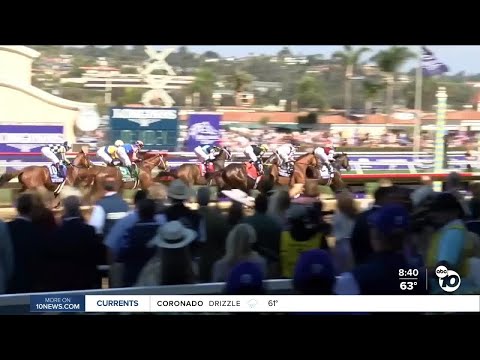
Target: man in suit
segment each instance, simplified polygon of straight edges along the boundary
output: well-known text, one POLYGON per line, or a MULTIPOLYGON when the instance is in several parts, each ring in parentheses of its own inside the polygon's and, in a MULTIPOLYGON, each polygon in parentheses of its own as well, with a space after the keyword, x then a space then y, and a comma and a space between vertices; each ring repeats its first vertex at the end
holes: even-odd
POLYGON ((14 259, 13 248, 8 228, 6 223, 0 220, 0 294, 5 293, 13 272, 14 263, 14 259))
POLYGON ((26 193, 20 195, 17 201, 17 210, 18 216, 12 221, 8 223, 8 230, 12 241, 14 256, 14 269, 11 281, 7 291, 9 293, 25 293, 34 291, 40 266, 42 250, 41 243, 36 228, 31 220, 31 216, 34 205, 34 199, 32 194, 26 193))
POLYGON ((77 290, 97 288, 101 288, 101 278, 96 266, 101 264, 103 259, 103 247, 98 236, 95 233, 95 227, 85 224, 80 208, 80 198, 76 196, 69 196, 63 200, 64 214, 62 223, 56 231, 51 239, 49 239, 45 255, 46 260, 44 276, 42 283, 45 291, 60 291, 77 290))

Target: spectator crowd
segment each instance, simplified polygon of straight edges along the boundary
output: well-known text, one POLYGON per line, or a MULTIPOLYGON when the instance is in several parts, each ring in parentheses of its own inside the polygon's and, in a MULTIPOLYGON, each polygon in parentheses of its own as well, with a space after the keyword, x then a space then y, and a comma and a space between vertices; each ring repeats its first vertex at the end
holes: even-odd
POLYGON ((337 207, 333 215, 324 211, 319 199, 292 200, 286 190, 265 187, 255 199, 254 208, 247 212, 243 205, 235 202, 225 211, 211 202, 209 188, 201 187, 195 196, 189 187, 179 180, 172 181, 168 187, 161 184, 152 185, 148 191, 136 191, 132 210, 116 190, 114 179, 105 179, 104 196, 95 205, 87 221, 80 208, 81 195, 73 189, 62 198, 63 212, 60 220, 44 206, 39 193, 27 192, 20 195, 16 203, 18 215, 12 222, 0 222, 0 293, 21 293, 104 288, 107 277, 109 287, 153 286, 223 282, 225 294, 267 294, 266 279, 291 279, 296 294, 442 294, 434 269, 440 265, 459 272, 463 283, 456 293, 480 294, 480 192, 477 183, 472 186, 472 200, 462 198, 460 177, 452 172, 444 192, 435 193, 430 180, 425 178, 422 187, 414 191, 393 185, 380 187, 375 192, 373 206, 360 213, 350 192, 337 193, 337 207), (409 291, 401 290, 399 269, 417 269, 421 280, 429 282, 429 288, 417 287, 409 291), (186 205, 194 195, 199 207, 195 211, 186 205), (108 265, 108 275, 98 265, 108 265))
MULTIPOLYGON (((383 131, 360 127, 343 131, 331 129, 332 130, 309 130, 299 131, 286 129, 282 131, 274 128, 254 129, 250 129, 247 127, 229 127, 231 128, 221 130, 220 139, 221 143, 236 152, 242 152, 246 146, 252 143, 264 143, 273 148, 281 144, 295 140, 303 148, 308 149, 323 144, 330 139, 335 147, 352 148, 396 148, 413 147, 413 142, 412 133, 405 130, 387 130, 383 131)), ((449 131, 447 144, 451 147, 477 147, 479 139, 479 133, 464 130, 454 131, 449 131)), ((431 131, 422 131, 420 145, 422 149, 434 149, 435 131, 431 131)), ((180 138, 187 139, 188 135, 186 130, 182 130, 180 138)), ((187 142, 183 146, 180 144, 181 150, 187 150, 187 142)))

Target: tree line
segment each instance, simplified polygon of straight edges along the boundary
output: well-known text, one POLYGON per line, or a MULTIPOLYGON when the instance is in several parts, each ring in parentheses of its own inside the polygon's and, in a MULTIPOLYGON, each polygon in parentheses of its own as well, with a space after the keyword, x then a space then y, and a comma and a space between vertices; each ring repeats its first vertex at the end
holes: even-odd
MULTIPOLYGON (((395 106, 413 108, 415 99, 415 69, 403 74, 401 71, 408 62, 417 56, 406 47, 396 46, 374 53, 369 48, 347 46, 328 57, 319 54, 307 56, 307 64, 286 65, 281 59, 295 56, 287 46, 277 54, 277 61, 272 61, 272 56, 260 55, 234 61, 220 58, 219 54, 213 51, 208 51, 202 54, 195 54, 183 45, 166 59, 179 75, 188 75, 195 76, 195 81, 184 89, 173 91, 171 95, 180 106, 185 104, 186 97, 196 97, 199 106, 209 107, 213 105, 213 92, 219 89, 219 83, 236 94, 251 89, 253 81, 277 82, 281 88, 255 93, 256 105, 278 104, 281 99, 287 100, 288 108, 292 109, 294 104, 299 108, 324 110, 331 109, 363 110, 370 113, 374 108, 382 112, 390 113, 395 106), (368 63, 376 65, 376 71, 366 71, 364 65, 368 63), (399 81, 402 75, 409 78, 409 82, 399 81), (206 62, 207 59, 219 59, 214 62, 206 62)), ((123 64, 131 66, 122 68, 123 73, 136 72, 148 58, 142 46, 86 46, 82 47, 40 46, 31 46, 42 53, 42 57, 53 57, 62 54, 73 54, 73 68, 67 76, 76 77, 81 75, 80 67, 95 64, 96 57, 106 57, 110 65, 121 68, 123 64)), ((422 111, 432 111, 436 102, 435 93, 439 85, 445 86, 449 95, 448 103, 451 108, 462 109, 464 105, 472 104, 475 90, 464 82, 480 80, 480 75, 467 76, 463 73, 424 79, 422 91, 422 111)), ((144 90, 140 89, 113 89, 112 100, 118 104, 138 102, 144 90)), ((93 96, 98 102, 98 92, 94 95, 95 90, 83 91, 78 89, 65 92, 75 94, 76 100, 87 101, 93 96)), ((239 99, 235 95, 232 99, 224 98, 222 105, 233 105, 239 99)))

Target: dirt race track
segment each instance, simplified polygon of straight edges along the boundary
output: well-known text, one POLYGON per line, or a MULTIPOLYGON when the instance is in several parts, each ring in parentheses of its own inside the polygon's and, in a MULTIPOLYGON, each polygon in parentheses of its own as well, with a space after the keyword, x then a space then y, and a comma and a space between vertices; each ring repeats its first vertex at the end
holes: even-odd
MULTIPOLYGON (((16 212, 15 208, 11 207, 0 208, 0 219, 7 221, 12 219, 16 216, 16 212)), ((322 200, 324 208, 323 211, 336 210, 336 200, 322 200)), ((226 201, 221 202, 214 202, 210 203, 210 206, 216 206, 221 209, 225 210, 229 208, 232 202, 226 201)), ((359 209, 364 209, 368 207, 372 200, 366 199, 358 199, 354 201, 356 201, 359 209)), ((83 206, 82 209, 85 216, 88 219, 91 210, 91 206, 83 206)), ((198 203, 188 203, 188 206, 193 209, 198 209, 198 203)), ((61 214, 61 209, 57 209, 53 211, 60 216, 61 214)), ((251 210, 247 209, 247 212, 251 212, 251 210)))

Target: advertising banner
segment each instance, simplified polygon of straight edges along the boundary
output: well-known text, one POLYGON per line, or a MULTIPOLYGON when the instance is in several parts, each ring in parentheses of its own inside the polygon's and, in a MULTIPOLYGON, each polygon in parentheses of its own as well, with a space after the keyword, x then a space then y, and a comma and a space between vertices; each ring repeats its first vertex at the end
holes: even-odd
POLYGON ((223 115, 219 113, 191 113, 188 118, 188 128, 187 151, 193 151, 194 148, 200 145, 211 144, 218 144, 220 139, 220 123, 223 115))

